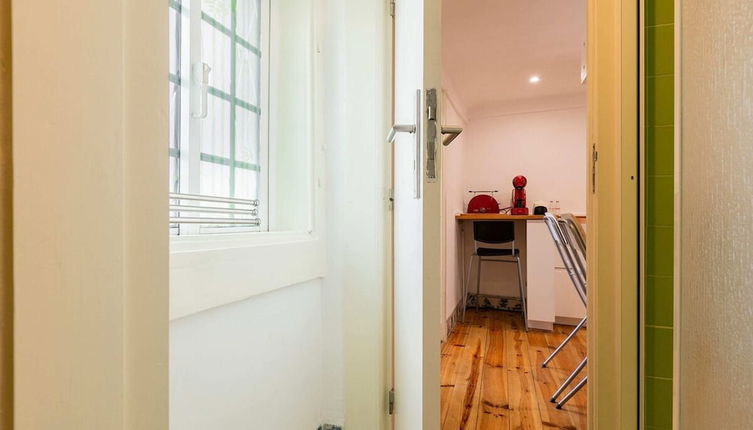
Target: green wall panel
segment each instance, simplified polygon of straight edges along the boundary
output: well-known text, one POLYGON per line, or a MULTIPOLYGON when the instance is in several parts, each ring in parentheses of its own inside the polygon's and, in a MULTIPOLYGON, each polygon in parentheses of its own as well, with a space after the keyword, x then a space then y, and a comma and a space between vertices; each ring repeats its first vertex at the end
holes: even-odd
POLYGON ((649 27, 665 24, 673 24, 674 20, 674 0, 646 0, 645 4, 646 26, 649 27))
POLYGON ((646 127, 646 174, 651 177, 667 175, 672 176, 674 172, 674 127, 670 125, 668 126, 652 126, 646 127))
POLYGON ((646 396, 645 419, 645 424, 647 429, 653 429, 660 430, 671 429, 672 425, 672 381, 668 378, 657 378, 647 377, 645 387, 646 396))
POLYGON ((650 430, 670 430, 672 426, 673 306, 673 282, 674 160, 674 0, 646 0, 645 7, 645 129, 645 256, 644 303, 643 307, 645 326, 643 344, 645 361, 643 370, 644 386, 644 407, 645 429, 650 430))
POLYGON ((645 284, 645 288, 646 292, 644 312, 646 325, 671 328, 673 321, 673 280, 671 276, 660 276, 648 275, 645 284))
POLYGON ((652 76, 646 75, 646 126, 666 126, 673 125, 674 115, 674 76, 670 75, 652 76))
POLYGON ((674 46, 674 30, 673 25, 664 25, 655 27, 647 27, 645 32, 646 50, 646 74, 651 76, 666 75, 670 75, 674 73, 674 58, 673 54, 674 46))

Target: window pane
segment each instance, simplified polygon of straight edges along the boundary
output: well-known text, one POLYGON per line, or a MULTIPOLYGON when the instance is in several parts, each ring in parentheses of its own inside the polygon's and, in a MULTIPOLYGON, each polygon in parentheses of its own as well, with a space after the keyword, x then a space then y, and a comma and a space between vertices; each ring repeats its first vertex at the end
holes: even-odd
POLYGON ((230 193, 230 170, 228 166, 207 162, 200 162, 200 193, 204 195, 224 197, 232 197, 230 193))
POLYGON ((256 164, 260 164, 259 155, 260 138, 259 131, 259 115, 244 109, 238 108, 236 114, 236 160, 249 163, 256 164))
POLYGON ((237 83, 237 97, 246 102, 258 107, 259 105, 260 61, 260 57, 241 45, 237 45, 236 71, 237 83))
POLYGON ((239 168, 235 168, 235 182, 236 188, 235 197, 247 199, 258 199, 258 182, 259 176, 257 171, 255 171, 239 168))
POLYGON ((211 67, 211 71, 209 75, 209 83, 211 86, 229 94, 231 90, 231 78, 230 74, 231 48, 230 38, 205 21, 202 21, 201 37, 202 45, 202 61, 211 67))
POLYGON ((260 48, 260 4, 259 0, 237 0, 237 34, 256 48, 260 48))
POLYGON ((202 12, 221 25, 227 28, 231 27, 232 16, 231 13, 232 0, 202 0, 201 2, 202 12))
POLYGON ((228 158, 230 155, 230 103, 216 96, 208 95, 207 100, 207 117, 201 120, 201 152, 204 153, 228 158))

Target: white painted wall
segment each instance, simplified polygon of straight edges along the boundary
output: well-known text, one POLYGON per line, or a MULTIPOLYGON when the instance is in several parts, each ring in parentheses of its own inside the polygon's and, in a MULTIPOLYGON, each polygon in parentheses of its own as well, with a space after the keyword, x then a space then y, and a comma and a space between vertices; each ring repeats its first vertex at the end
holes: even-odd
MULTIPOLYGON (((464 175, 464 155, 467 145, 466 130, 448 146, 443 148, 442 166, 443 204, 443 210, 446 221, 443 249, 444 272, 445 271, 443 287, 445 291, 441 324, 443 328, 442 333, 446 333, 444 326, 447 322, 447 318, 453 313, 462 295, 460 288, 462 284, 462 265, 460 225, 454 219, 455 214, 463 212, 465 194, 464 183, 461 179, 464 175)), ((443 73, 442 123, 447 126, 459 126, 466 129, 468 125, 467 111, 460 94, 458 94, 451 79, 447 74, 443 73)))
POLYGON ((246 300, 172 321, 170 332, 170 367, 171 391, 170 428, 174 430, 199 430, 212 429, 237 430, 253 428, 294 429, 315 429, 320 425, 322 397, 322 289, 324 284, 320 279, 281 289, 246 300))
POLYGON ((522 174, 528 178, 527 194, 528 204, 531 209, 534 201, 560 200, 562 212, 585 214, 586 186, 586 118, 585 97, 581 97, 579 106, 562 106, 542 100, 538 105, 521 105, 520 110, 513 106, 498 110, 474 111, 467 129, 463 184, 466 189, 497 189, 501 192, 496 196, 503 208, 510 205, 511 180, 515 175, 522 174))

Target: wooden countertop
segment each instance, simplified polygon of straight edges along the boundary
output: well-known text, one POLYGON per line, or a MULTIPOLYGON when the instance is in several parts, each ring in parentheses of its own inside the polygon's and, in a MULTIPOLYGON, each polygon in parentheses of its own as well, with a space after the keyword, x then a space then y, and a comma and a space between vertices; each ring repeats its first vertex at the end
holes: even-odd
MULTIPOLYGON (((462 213, 455 215, 455 219, 459 221, 466 220, 541 220, 545 219, 543 215, 514 215, 499 213, 462 213)), ((581 222, 585 220, 586 216, 576 216, 581 222)))

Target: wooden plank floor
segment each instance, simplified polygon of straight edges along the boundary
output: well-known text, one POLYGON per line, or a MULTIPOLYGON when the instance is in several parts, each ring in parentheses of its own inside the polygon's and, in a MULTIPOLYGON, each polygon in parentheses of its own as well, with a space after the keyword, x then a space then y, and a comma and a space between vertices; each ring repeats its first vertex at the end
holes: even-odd
POLYGON ((525 333, 521 314, 492 310, 468 311, 465 324, 459 324, 442 347, 441 374, 441 414, 442 430, 500 430, 527 429, 536 430, 553 429, 586 430, 586 386, 560 410, 548 399, 586 354, 586 330, 582 330, 546 368, 541 368, 541 363, 567 335, 573 327, 556 326, 553 332, 533 330, 525 333))

